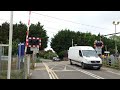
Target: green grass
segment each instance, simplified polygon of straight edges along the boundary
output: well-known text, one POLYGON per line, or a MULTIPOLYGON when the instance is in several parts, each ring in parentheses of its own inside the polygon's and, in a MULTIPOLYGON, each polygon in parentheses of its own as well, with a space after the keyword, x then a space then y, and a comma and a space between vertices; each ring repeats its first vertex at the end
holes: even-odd
MULTIPOLYGON (((1 60, 3 61, 0 62, 2 69, 3 70, 7 70, 8 68, 8 61, 1 60)), ((11 68, 12 70, 16 70, 16 66, 17 60, 13 61, 11 61, 11 68)))
MULTIPOLYGON (((11 79, 23 79, 23 73, 24 75, 23 71, 24 70, 11 70, 11 79)), ((5 70, 1 72, 0 75, 0 79, 7 79, 7 70, 5 70)))
POLYGON ((111 63, 111 67, 107 62, 107 61, 104 60, 103 62, 103 66, 115 69, 118 69, 116 70, 120 69, 120 63, 117 61, 112 64, 111 63))
POLYGON ((39 59, 41 58, 36 58, 36 63, 40 63, 43 62, 39 59))
MULTIPOLYGON (((19 70, 17 70, 16 66, 17 60, 13 61, 11 63, 11 79, 23 79, 23 69, 19 70)), ((8 65, 8 61, 2 61, 0 62, 1 66, 0 79, 7 79, 7 73, 8 65)))

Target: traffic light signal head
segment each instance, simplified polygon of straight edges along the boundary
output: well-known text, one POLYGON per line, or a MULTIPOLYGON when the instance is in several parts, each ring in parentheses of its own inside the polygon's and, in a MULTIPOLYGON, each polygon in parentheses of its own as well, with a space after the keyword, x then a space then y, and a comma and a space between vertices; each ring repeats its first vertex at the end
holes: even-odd
POLYGON ((103 49, 103 45, 104 46, 102 41, 98 41, 94 42, 94 47, 102 47, 103 49))
POLYGON ((29 37, 28 42, 28 47, 36 47, 40 45, 40 43, 41 43, 39 38, 31 37, 29 37))
POLYGON ((98 41, 96 44, 97 47, 101 47, 102 46, 102 42, 98 41))
POLYGON ((32 41, 33 43, 32 39, 29 39, 28 42, 29 45, 32 45, 32 41))

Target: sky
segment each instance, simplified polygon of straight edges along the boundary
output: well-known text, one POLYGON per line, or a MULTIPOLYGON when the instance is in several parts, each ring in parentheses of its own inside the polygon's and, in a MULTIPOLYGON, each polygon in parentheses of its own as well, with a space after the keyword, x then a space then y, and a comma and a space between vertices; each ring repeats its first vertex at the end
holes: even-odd
MULTIPOLYGON (((45 26, 43 27, 47 32, 48 37, 49 35, 49 40, 48 47, 45 49, 47 50, 51 49, 50 45, 51 37, 52 39, 54 35, 58 33, 57 32, 63 29, 68 29, 72 31, 74 31, 87 32, 87 31, 97 35, 100 33, 100 34, 104 35, 108 34, 115 33, 115 25, 113 25, 113 21, 117 21, 116 22, 120 21, 120 11, 31 11, 30 23, 37 24, 38 22, 42 23, 40 24, 45 26)), ((13 11, 13 23, 19 23, 21 21, 26 24, 28 23, 29 13, 29 11, 13 11)), ((6 21, 9 22, 10 22, 10 11, 0 11, 0 24, 1 24, 6 21)), ((116 32, 120 32, 120 24, 116 26, 116 32)))

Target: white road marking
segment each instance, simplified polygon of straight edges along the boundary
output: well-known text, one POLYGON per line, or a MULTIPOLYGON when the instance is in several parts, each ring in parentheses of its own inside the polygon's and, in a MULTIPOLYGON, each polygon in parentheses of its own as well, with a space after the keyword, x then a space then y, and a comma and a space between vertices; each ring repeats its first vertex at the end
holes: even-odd
POLYGON ((33 73, 30 73, 30 77, 32 74, 33 73))
POLYGON ((45 63, 43 63, 46 68, 47 71, 49 75, 50 79, 60 79, 58 77, 53 70, 48 67, 45 63))
POLYGON ((57 72, 68 71, 77 71, 75 70, 53 70, 57 72))
POLYGON ((81 70, 77 68, 67 65, 67 66, 76 70, 77 71, 79 71, 88 75, 98 79, 106 79, 104 78, 99 76, 89 72, 84 70, 81 70))
POLYGON ((84 70, 76 70, 86 74, 98 79, 104 79, 104 78, 94 74, 84 70))
POLYGON ((47 71, 50 78, 51 80, 52 78, 52 77, 48 68, 45 63, 43 63, 46 68, 47 71))
POLYGON ((63 70, 66 70, 66 64, 64 68, 63 70))
POLYGON ((50 67, 51 70, 55 67, 57 66, 57 64, 55 65, 51 68, 50 67))
POLYGON ((50 69, 55 80, 56 79, 60 79, 58 77, 53 70, 50 69))
POLYGON ((105 68, 101 68, 107 71, 108 72, 118 75, 120 75, 120 73, 118 73, 114 72, 109 69, 105 68))
POLYGON ((120 75, 120 73, 116 73, 112 71, 106 71, 117 75, 120 75))
MULTIPOLYGON (((106 79, 104 78, 99 76, 84 70, 81 70, 77 68, 67 65, 65 65, 65 68, 62 70, 54 70, 54 71, 52 70, 56 65, 50 69, 49 68, 46 64, 42 63, 44 64, 46 68, 49 73, 48 72, 50 78, 51 76, 51 79, 58 79, 57 75, 53 72, 56 71, 70 71, 70 70, 65 70, 66 68, 66 66, 67 66, 74 69, 74 70, 71 71, 78 71, 79 71, 83 73, 98 79, 106 79)), ((62 65, 64 65, 63 63, 62 65)))

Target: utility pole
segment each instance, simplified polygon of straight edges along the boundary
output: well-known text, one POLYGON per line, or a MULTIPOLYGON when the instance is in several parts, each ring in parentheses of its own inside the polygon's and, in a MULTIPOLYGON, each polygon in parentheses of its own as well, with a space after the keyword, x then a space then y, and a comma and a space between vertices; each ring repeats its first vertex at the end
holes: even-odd
POLYGON ((119 23, 118 21, 117 24, 114 20, 113 23, 115 26, 115 33, 114 37, 115 43, 115 61, 117 59, 116 54, 117 56, 117 47, 116 44, 117 46, 116 41, 116 25, 120 24, 119 23))
POLYGON ((2 51, 2 46, 0 46, 0 73, 1 75, 2 67, 1 61, 2 51))
POLYGON ((101 40, 101 35, 100 37, 100 42, 101 40))
POLYGON ((107 52, 107 45, 105 45, 105 49, 107 52))
POLYGON ((8 68, 7 75, 7 79, 10 79, 11 67, 11 63, 12 49, 12 41, 13 27, 13 11, 11 11, 10 14, 10 24, 9 37, 9 46, 8 59, 8 68))
MULTIPOLYGON (((115 35, 115 56, 117 54, 117 50, 116 43, 116 33, 115 35)), ((116 23, 115 25, 115 34, 116 32, 116 23)))
POLYGON ((73 38, 72 40, 72 48, 73 46, 73 38))

